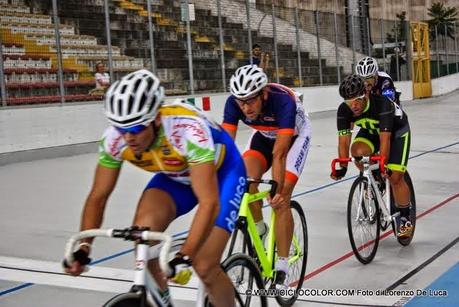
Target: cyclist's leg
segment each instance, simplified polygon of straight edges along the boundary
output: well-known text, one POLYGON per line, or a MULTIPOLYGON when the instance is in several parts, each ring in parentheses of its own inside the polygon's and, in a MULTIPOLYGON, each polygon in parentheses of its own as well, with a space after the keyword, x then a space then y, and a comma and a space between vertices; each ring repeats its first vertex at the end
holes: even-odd
MULTIPOLYGON (((360 129, 353 141, 351 147, 351 156, 355 157, 362 156, 368 156, 379 151, 379 134, 371 134, 368 130, 364 129, 360 129)), ((359 162, 354 164, 362 171, 363 167, 359 162)))
POLYGON ((291 181, 286 179, 284 183, 283 193, 285 193, 285 195, 289 195, 288 200, 284 204, 284 205, 273 209, 276 215, 275 226, 275 235, 276 239, 278 260, 276 264, 276 270, 283 270, 286 274, 288 271, 288 259, 289 253, 293 232, 293 219, 290 207, 290 198, 297 180, 291 181))
MULTIPOLYGON (((180 183, 171 179, 164 174, 156 174, 148 184, 143 193, 138 205, 133 225, 149 227, 153 231, 164 231, 175 218, 187 213, 195 206, 197 202, 196 198, 192 192, 190 186, 180 183)), ((164 275, 160 268, 157 260, 151 260, 149 263, 149 269, 163 292, 167 289, 167 283, 164 275)))
POLYGON ((197 253, 193 261, 193 267, 196 272, 205 286, 210 300, 214 305, 225 306, 234 306, 234 290, 231 281, 221 267, 220 264, 221 257, 227 242, 230 236, 229 232, 217 226, 214 226, 209 236, 197 253))
POLYGON ((193 267, 205 285, 210 299, 215 305, 224 306, 234 306, 234 290, 231 281, 221 267, 220 264, 221 257, 231 233, 234 229, 238 214, 241 199, 246 187, 246 172, 243 161, 238 154, 236 147, 232 148, 228 147, 227 158, 221 167, 218 171, 220 209, 213 228, 207 240, 205 241, 193 260, 193 267))
POLYGON ((287 279, 288 267, 288 258, 294 229, 292 213, 290 207, 290 199, 297 181, 303 170, 306 159, 309 151, 311 135, 310 129, 305 129, 301 134, 296 137, 287 155, 285 179, 282 193, 288 198, 284 206, 274 209, 276 216, 275 232, 277 248, 277 255, 278 257, 275 266, 276 271, 282 271, 286 274, 284 276, 280 277, 279 273, 276 274, 276 283, 280 283, 284 287, 284 283, 287 279))
MULTIPOLYGON (((243 156, 244 162, 247 172, 248 177, 256 179, 261 179, 262 175, 268 170, 272 162, 272 152, 274 141, 268 139, 258 132, 254 132, 249 141, 243 156)), ((262 207, 263 203, 261 200, 250 204, 251 212, 254 218, 259 234, 266 233, 267 229, 263 221, 262 207)), ((254 193, 258 192, 258 185, 254 184, 250 184, 249 193, 254 193)))
POLYGON ((411 200, 410 199, 410 190, 404 178, 404 174, 406 170, 410 148, 410 142, 411 136, 409 130, 404 133, 399 132, 395 132, 395 136, 391 143, 391 148, 390 155, 387 167, 392 172, 389 178, 393 193, 396 206, 400 212, 400 217, 404 221, 398 221, 399 231, 398 235, 405 236, 410 236, 411 232, 410 209, 411 200))

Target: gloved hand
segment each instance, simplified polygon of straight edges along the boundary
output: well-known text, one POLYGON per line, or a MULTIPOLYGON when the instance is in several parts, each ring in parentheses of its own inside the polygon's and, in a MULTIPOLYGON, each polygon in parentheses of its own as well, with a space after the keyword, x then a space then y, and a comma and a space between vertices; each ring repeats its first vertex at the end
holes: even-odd
POLYGON ((177 253, 175 258, 171 260, 168 264, 171 269, 171 273, 168 277, 174 282, 178 284, 183 285, 187 284, 191 278, 192 274, 191 265, 192 263, 188 256, 184 255, 180 253, 177 253))
POLYGON ((74 261, 71 263, 67 263, 66 259, 63 260, 63 265, 66 273, 76 276, 80 275, 81 273, 85 271, 85 266, 91 262, 91 258, 89 258, 89 256, 88 252, 80 248, 76 251, 73 254, 74 261))
POLYGON ((336 169, 334 175, 333 172, 331 173, 330 177, 335 180, 338 180, 344 177, 347 171, 347 167, 341 167, 340 169, 336 169))

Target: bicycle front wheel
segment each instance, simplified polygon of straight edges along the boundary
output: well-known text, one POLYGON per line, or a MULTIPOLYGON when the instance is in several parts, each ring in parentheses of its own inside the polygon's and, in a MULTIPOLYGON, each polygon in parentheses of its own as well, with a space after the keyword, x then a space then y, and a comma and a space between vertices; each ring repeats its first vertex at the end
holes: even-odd
POLYGON ((236 224, 236 228, 233 232, 230 238, 228 246, 227 251, 225 251, 226 257, 227 258, 234 254, 240 253, 250 255, 248 256, 254 257, 255 253, 252 247, 245 220, 240 218, 236 224))
POLYGON ((129 292, 130 293, 125 293, 117 295, 106 302, 103 306, 104 307, 152 307, 151 305, 146 302, 142 305, 142 294, 129 292))
POLYGON ((222 263, 223 270, 225 271, 231 280, 235 289, 236 301, 236 306, 267 306, 267 298, 264 292, 264 283, 256 263, 246 254, 237 253, 232 255, 222 263))
POLYGON ((347 216, 347 221, 349 237, 352 249, 356 257, 361 263, 366 264, 370 263, 375 257, 379 242, 380 228, 380 212, 378 203, 376 199, 376 194, 373 188, 365 177, 358 177, 354 182, 351 188, 348 201, 347 216))
POLYGON ((280 293, 276 297, 277 302, 282 306, 289 306, 295 303, 298 296, 298 292, 297 290, 301 288, 303 284, 306 271, 307 258, 308 254, 308 238, 306 218, 303 210, 299 203, 295 201, 290 202, 294 228, 292 240, 289 252, 289 263, 287 284, 289 285, 289 290, 296 290, 294 291, 285 291, 285 293, 280 293))

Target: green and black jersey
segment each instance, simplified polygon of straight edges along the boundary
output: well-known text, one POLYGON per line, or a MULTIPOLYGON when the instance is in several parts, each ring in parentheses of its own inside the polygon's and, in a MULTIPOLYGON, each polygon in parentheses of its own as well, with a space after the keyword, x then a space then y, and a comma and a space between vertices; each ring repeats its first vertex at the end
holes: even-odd
POLYGON ((409 127, 408 118, 404 111, 402 116, 397 116, 394 114, 395 108, 392 102, 384 96, 378 96, 370 94, 367 105, 363 113, 359 116, 355 117, 352 111, 344 101, 339 107, 337 113, 337 127, 339 135, 346 135, 351 134, 351 123, 352 123, 366 130, 371 134, 379 134, 379 132, 395 132, 401 129, 406 129, 409 127))

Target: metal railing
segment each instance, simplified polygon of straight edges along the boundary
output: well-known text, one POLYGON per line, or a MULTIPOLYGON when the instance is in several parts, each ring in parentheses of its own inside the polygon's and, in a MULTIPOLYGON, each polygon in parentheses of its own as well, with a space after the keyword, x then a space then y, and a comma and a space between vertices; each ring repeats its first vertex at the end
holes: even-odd
MULTIPOLYGON (((410 80, 410 54, 406 49, 411 39, 407 22, 369 19, 365 17, 281 7, 272 4, 260 5, 248 0, 125 0, 121 1, 101 0, 53 0, 50 5, 45 1, 26 1, 30 6, 0 4, 1 37, 0 52, 0 86, 2 105, 101 100, 105 87, 97 86, 95 80, 95 64, 104 63, 111 82, 130 72, 144 67, 152 70, 160 77, 168 95, 181 95, 226 91, 229 78, 238 67, 252 62, 252 45, 257 43, 270 58, 266 71, 271 81, 294 87, 338 84, 346 74, 351 73, 358 59, 368 54, 376 58, 381 68, 391 75, 394 80, 410 80)), ((435 26, 432 30, 431 53, 433 78, 458 72, 458 23, 435 26)))

